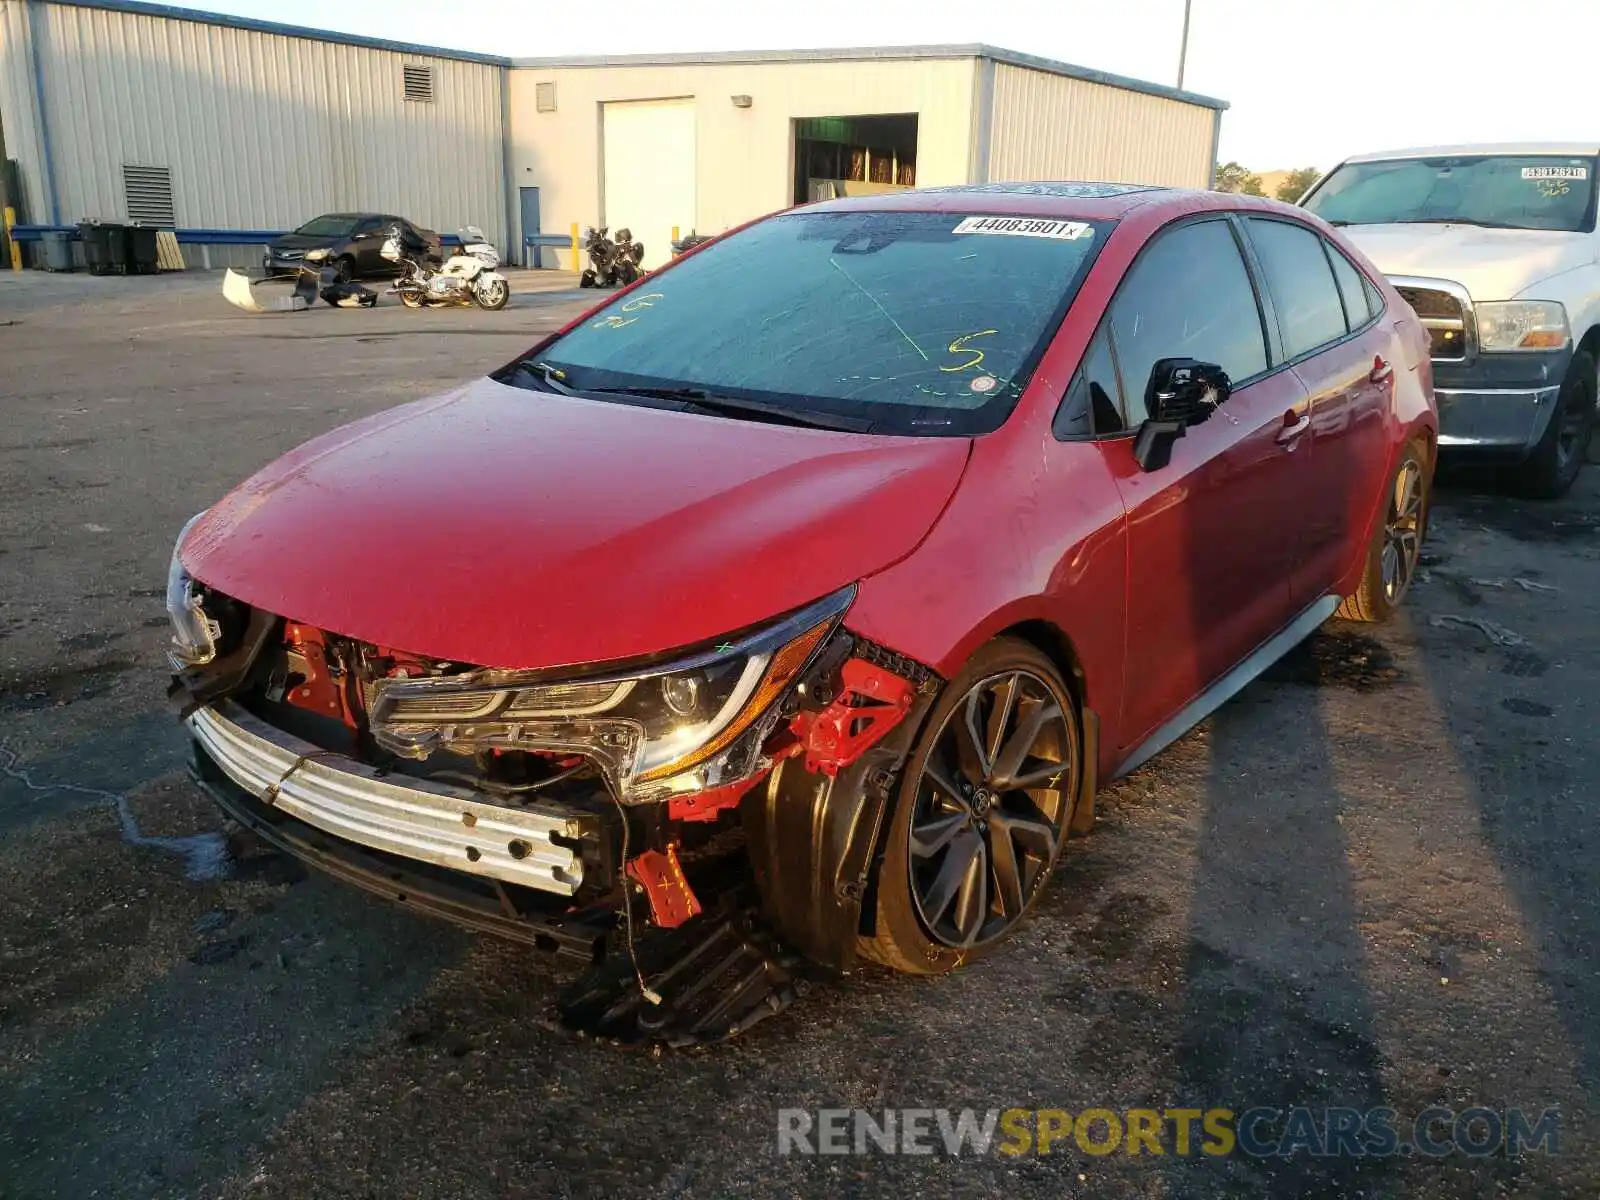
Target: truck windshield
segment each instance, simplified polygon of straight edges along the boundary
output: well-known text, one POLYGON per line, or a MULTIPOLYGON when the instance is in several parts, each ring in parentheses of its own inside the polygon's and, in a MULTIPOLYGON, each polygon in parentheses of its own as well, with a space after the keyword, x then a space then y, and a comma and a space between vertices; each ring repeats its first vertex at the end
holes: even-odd
POLYGON ((1588 232, 1594 225, 1595 161, 1592 157, 1487 155, 1419 158, 1350 163, 1335 170, 1305 200, 1303 206, 1333 224, 1434 223, 1456 222, 1502 228, 1588 232))
POLYGON ((1110 229, 1110 222, 945 212, 797 212, 776 216, 701 249, 598 311, 535 355, 526 368, 501 374, 502 381, 539 388, 553 375, 565 388, 627 403, 629 394, 686 400, 741 399, 805 416, 810 425, 837 418, 838 427, 942 437, 986 432, 1004 422, 1110 229))

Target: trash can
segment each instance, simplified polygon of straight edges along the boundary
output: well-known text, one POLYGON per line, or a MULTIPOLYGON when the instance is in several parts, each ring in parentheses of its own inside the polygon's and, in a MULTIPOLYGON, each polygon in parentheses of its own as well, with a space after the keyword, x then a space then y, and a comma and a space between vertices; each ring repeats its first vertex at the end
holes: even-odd
POLYGON ((128 264, 127 268, 130 273, 156 273, 158 269, 157 229, 136 223, 125 228, 128 242, 128 264))
POLYGON ((100 226, 108 239, 108 270, 115 273, 126 273, 130 268, 130 246, 129 229, 125 224, 105 223, 100 226))
POLYGON ((73 233, 56 230, 46 230, 41 237, 44 270, 55 272, 70 272, 74 270, 73 233))
POLYGON ((85 265, 92 274, 104 274, 110 270, 110 238, 106 226, 96 221, 83 221, 78 224, 78 236, 83 246, 85 265))

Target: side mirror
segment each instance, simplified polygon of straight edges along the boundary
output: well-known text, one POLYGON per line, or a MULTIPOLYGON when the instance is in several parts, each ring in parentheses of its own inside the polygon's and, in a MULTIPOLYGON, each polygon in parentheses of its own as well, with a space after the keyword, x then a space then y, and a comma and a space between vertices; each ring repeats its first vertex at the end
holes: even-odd
POLYGON ((1220 366, 1186 358, 1167 358, 1153 364, 1144 399, 1149 417, 1140 427, 1135 440, 1134 456, 1143 471, 1154 471, 1169 465, 1174 441, 1183 436, 1187 427, 1202 423, 1231 395, 1231 381, 1220 366))

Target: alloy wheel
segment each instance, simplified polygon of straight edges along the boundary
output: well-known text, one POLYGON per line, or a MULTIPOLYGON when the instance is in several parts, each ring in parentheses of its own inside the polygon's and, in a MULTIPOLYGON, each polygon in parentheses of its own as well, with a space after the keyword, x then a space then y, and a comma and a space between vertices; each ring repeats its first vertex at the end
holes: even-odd
POLYGON ((1575 456, 1587 453, 1587 446, 1584 441, 1591 414, 1586 404, 1588 398, 1580 395, 1578 403, 1569 404, 1560 416, 1556 450, 1558 467, 1565 471, 1575 456))
POLYGON ((1424 489, 1422 469, 1416 459, 1407 457, 1395 479, 1385 523, 1382 556, 1382 581, 1385 600, 1392 606, 1400 604, 1413 579, 1419 558, 1422 527, 1424 489))
POLYGON ((1018 922, 1047 877, 1065 832, 1078 777, 1077 745, 1070 707, 1049 682, 1028 670, 1011 670, 984 678, 971 687, 944 720, 923 764, 909 827, 911 891, 921 922, 932 938, 950 947, 972 948, 1000 938, 1018 922))

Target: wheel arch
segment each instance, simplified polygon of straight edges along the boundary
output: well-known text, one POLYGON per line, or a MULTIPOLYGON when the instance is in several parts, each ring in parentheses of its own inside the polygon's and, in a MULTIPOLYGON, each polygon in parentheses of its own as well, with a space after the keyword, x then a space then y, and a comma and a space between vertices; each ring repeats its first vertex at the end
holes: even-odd
MULTIPOLYGON (((1586 352, 1600 365, 1600 321, 1586 331, 1578 342, 1576 348, 1578 352, 1586 352)), ((1597 377, 1596 384, 1597 407, 1600 407, 1600 377, 1597 377)))

